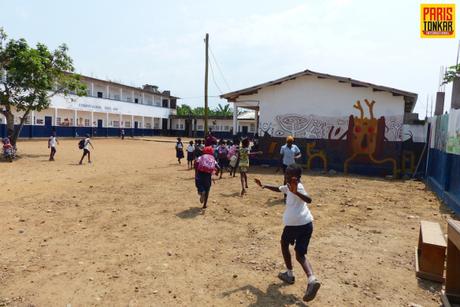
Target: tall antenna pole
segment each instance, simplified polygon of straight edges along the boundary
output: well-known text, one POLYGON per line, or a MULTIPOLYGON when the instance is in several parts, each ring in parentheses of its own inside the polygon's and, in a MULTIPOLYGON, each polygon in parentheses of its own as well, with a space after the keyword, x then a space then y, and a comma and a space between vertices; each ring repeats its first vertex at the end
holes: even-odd
POLYGON ((460 41, 459 39, 459 43, 457 51, 456 66, 459 64, 459 60, 460 46, 460 41))
POLYGON ((206 33, 205 40, 205 78, 204 97, 205 101, 204 102, 204 129, 205 137, 208 132, 208 55, 209 39, 209 35, 210 34, 206 33))
POLYGON ((426 118, 428 118, 428 107, 429 97, 427 93, 426 109, 426 118))

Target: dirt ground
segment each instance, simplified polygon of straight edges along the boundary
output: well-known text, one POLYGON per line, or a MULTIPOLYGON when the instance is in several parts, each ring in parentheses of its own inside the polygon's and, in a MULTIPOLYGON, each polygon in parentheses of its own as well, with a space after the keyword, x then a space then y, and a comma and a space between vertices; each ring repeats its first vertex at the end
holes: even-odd
MULTIPOLYGON (((281 184, 282 176, 273 169, 250 168, 248 195, 239 197, 239 179, 227 175, 212 186, 208 211, 201 212, 192 172, 175 161, 174 143, 146 140, 94 139, 93 164, 76 165, 81 155, 76 140, 61 140, 55 162, 48 162, 46 140, 19 143, 22 158, 12 164, 0 162, 0 306, 305 306, 302 301, 306 280, 298 263, 293 263, 297 278, 296 285, 286 286, 277 279, 278 272, 284 269, 279 243, 282 226, 283 203, 281 195, 257 187, 252 179, 258 177, 267 183, 281 184)), ((440 286, 434 283, 417 281, 414 271, 414 247, 417 243, 419 221, 423 219, 440 222, 445 230, 448 212, 431 192, 426 191, 423 183, 412 181, 389 181, 374 178, 304 173, 303 182, 313 199, 311 206, 315 225, 308 256, 322 285, 317 297, 309 306, 407 306, 411 303, 438 307, 440 286)))

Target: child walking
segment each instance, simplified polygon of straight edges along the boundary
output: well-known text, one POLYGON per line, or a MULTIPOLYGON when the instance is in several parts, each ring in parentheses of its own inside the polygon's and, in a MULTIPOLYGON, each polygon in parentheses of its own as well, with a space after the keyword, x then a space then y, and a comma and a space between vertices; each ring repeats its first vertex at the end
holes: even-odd
POLYGON ((194 156, 195 160, 199 158, 203 153, 202 151, 203 149, 204 148, 200 139, 198 139, 197 141, 196 139, 195 146, 194 156))
POLYGON ((207 202, 210 190, 212 183, 212 174, 215 172, 217 176, 220 168, 213 155, 213 150, 212 146, 204 147, 203 155, 198 158, 195 162, 195 182, 197 189, 198 193, 200 196, 200 201, 203 205, 203 209, 207 209, 207 202))
POLYGON ((194 142, 192 141, 190 141, 188 146, 187 147, 187 158, 188 168, 191 169, 193 168, 193 162, 195 158, 194 156, 195 150, 194 142))
POLYGON ((237 153, 239 149, 240 142, 239 138, 235 137, 233 141, 231 146, 229 148, 228 152, 228 156, 230 171, 230 176, 236 177, 236 170, 238 166, 237 163, 238 159, 238 155, 237 153))
POLYGON ((50 151, 49 161, 55 161, 54 158, 54 157, 56 153, 56 148, 59 143, 56 137, 56 136, 55 132, 53 132, 48 141, 48 147, 50 150, 50 151))
POLYGON ((300 181, 302 170, 300 166, 295 164, 291 164, 286 168, 285 177, 287 184, 280 187, 262 184, 259 179, 255 179, 256 184, 265 189, 286 194, 286 207, 283 216, 283 222, 285 226, 281 238, 281 248, 287 271, 279 273, 278 277, 285 282, 289 284, 294 284, 295 280, 289 247, 289 245, 295 245, 295 249, 296 259, 302 267, 307 277, 307 287, 303 299, 305 301, 310 301, 314 299, 321 285, 315 276, 311 265, 306 256, 313 229, 313 217, 306 203, 311 203, 312 199, 308 195, 300 181))
POLYGON ((86 134, 86 138, 79 141, 79 148, 82 149, 83 149, 83 154, 79 163, 81 165, 83 162, 84 157, 87 155, 88 157, 88 163, 91 163, 91 156, 89 148, 90 145, 93 150, 94 148, 90 139, 90 135, 88 134, 86 134))
POLYGON ((184 157, 183 146, 183 144, 180 137, 178 137, 177 140, 175 148, 176 150, 176 158, 178 159, 178 163, 181 164, 181 159, 185 158, 184 157))
POLYGON ((247 177, 247 173, 249 169, 249 157, 253 155, 260 154, 262 154, 262 152, 250 152, 250 147, 249 149, 250 142, 248 138, 246 138, 242 140, 242 145, 240 149, 238 150, 237 155, 237 163, 235 164, 239 165, 240 174, 241 186, 242 186, 241 195, 242 196, 246 193, 246 189, 248 189, 247 177))

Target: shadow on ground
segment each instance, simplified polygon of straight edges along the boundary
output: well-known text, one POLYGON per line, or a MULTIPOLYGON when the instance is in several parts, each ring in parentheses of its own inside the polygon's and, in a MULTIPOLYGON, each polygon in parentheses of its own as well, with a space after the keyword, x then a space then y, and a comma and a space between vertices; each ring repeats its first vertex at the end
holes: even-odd
POLYGON ((179 218, 186 219, 194 218, 198 216, 203 214, 203 212, 202 208, 194 207, 192 207, 176 214, 179 218))
POLYGON ((291 294, 285 294, 281 293, 280 289, 286 285, 282 283, 277 284, 270 284, 265 292, 251 285, 247 285, 239 288, 222 293, 223 297, 229 296, 235 293, 241 292, 249 294, 256 296, 256 302, 255 302, 246 306, 258 307, 273 306, 283 306, 286 304, 294 304, 297 306, 308 306, 302 302, 301 299, 291 294))

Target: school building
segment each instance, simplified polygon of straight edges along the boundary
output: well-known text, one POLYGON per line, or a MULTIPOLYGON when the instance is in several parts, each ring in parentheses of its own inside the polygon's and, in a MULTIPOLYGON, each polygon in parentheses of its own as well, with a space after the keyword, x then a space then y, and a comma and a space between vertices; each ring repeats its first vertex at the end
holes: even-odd
POLYGON ((303 154, 303 162, 307 167, 328 170, 333 169, 337 171, 398 176, 415 168, 424 145, 416 140, 425 140, 423 126, 416 115, 412 113, 417 99, 417 94, 402 90, 334 75, 307 70, 271 81, 221 95, 225 99, 234 106, 234 126, 240 108, 252 109, 257 115, 257 131, 261 138, 260 145, 265 154, 258 162, 270 164, 278 163, 280 147, 287 136, 292 135, 303 154))
MULTIPOLYGON (((176 105, 178 97, 172 96, 169 90, 160 91, 157 86, 146 84, 141 88, 86 76, 82 76, 80 80, 87 85, 87 94, 81 97, 71 94, 67 96, 59 94, 52 97, 49 108, 40 112, 33 112, 29 115, 19 137, 25 138, 38 137, 48 137, 54 130, 58 136, 73 137, 88 133, 93 136, 119 136, 122 128, 127 136, 157 135, 170 126, 170 116, 176 114, 176 105)), ((3 115, 0 115, 0 136, 6 137, 6 121, 3 115)), ((17 113, 15 117, 15 124, 19 124, 21 113, 17 113)))
MULTIPOLYGON (((248 110, 238 112, 236 119, 236 125, 234 129, 234 121, 232 116, 208 116, 208 127, 216 137, 220 138, 231 139, 234 135, 238 135, 242 137, 252 137, 257 133, 256 124, 256 115, 254 111, 248 110)), ((171 134, 176 136, 199 137, 204 137, 204 116, 189 116, 171 115, 171 134)))

